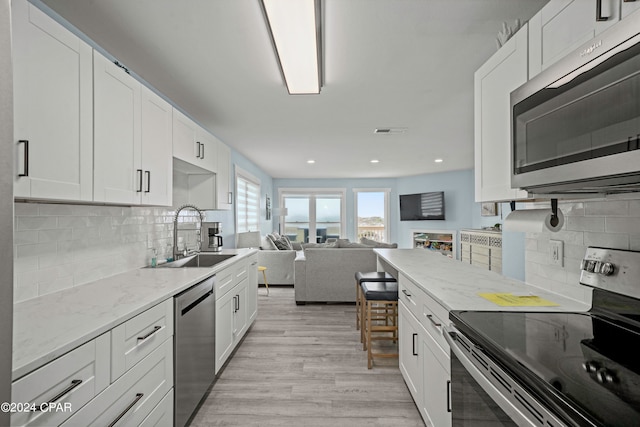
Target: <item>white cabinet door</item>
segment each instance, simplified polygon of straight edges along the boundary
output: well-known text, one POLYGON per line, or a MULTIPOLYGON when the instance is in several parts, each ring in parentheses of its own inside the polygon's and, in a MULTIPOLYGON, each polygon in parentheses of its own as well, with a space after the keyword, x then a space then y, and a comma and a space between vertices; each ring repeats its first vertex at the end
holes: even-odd
POLYGON ((510 135, 510 92, 527 81, 527 26, 525 25, 475 73, 475 103, 474 107, 475 123, 474 157, 475 161, 475 202, 492 201, 508 201, 526 198, 526 192, 512 189, 510 183, 511 178, 510 167, 511 140, 510 135))
POLYGON ((248 279, 246 278, 236 286, 235 290, 236 298, 237 298, 234 316, 234 338, 235 342, 234 345, 237 344, 248 328, 248 318, 247 291, 248 279))
POLYGON ((419 353, 420 347, 420 324, 401 300, 399 306, 398 320, 399 334, 399 367, 408 388, 415 402, 422 402, 423 391, 422 376, 422 358, 419 353))
POLYGON ((230 148, 222 142, 218 142, 217 161, 216 186, 217 210, 230 210, 232 206, 232 180, 230 179, 231 165, 231 155, 230 148))
POLYGON ((173 156, 188 163, 194 163, 198 156, 196 142, 196 131, 198 127, 197 124, 179 111, 174 108, 173 111, 173 156))
POLYGON ((600 0, 601 6, 601 16, 608 19, 599 21, 596 19, 598 1, 576 0, 551 0, 543 9, 530 20, 530 51, 531 73, 530 78, 551 65, 620 20, 620 0, 600 0))
POLYGON ((216 354, 215 371, 217 375, 220 370, 233 350, 234 346, 234 321, 236 305, 236 294, 234 288, 221 297, 216 299, 216 311, 215 315, 216 319, 215 332, 215 350, 216 354))
POLYGON ((424 390, 422 404, 418 405, 427 426, 434 427, 450 427, 452 424, 451 413, 450 378, 450 361, 449 356, 428 333, 421 336, 421 355, 423 358, 422 367, 424 390))
POLYGON ((94 50, 94 200, 98 202, 135 204, 139 204, 143 181, 143 172, 140 168, 141 160, 141 139, 140 122, 141 84, 122 69, 94 50))
POLYGON ((622 2, 621 7, 621 19, 625 18, 637 10, 640 9, 640 1, 635 0, 633 1, 629 1, 619 0, 622 2))
POLYGON ((201 169, 200 173, 210 172, 215 173, 217 166, 216 158, 217 154, 217 141, 214 136, 202 128, 184 114, 174 108, 173 111, 173 157, 177 158, 189 164, 194 165, 201 169))
POLYGON ((12 5, 12 41, 13 45, 15 134, 16 152, 14 183, 14 197, 65 200, 92 201, 93 148, 92 83, 92 48, 25 0, 13 0, 12 5))
POLYGON ((248 259, 248 272, 246 301, 247 321, 249 327, 257 317, 258 301, 257 302, 258 294, 258 273, 257 266, 258 268, 257 253, 248 259))
POLYGON ((218 142, 217 138, 199 126, 196 133, 196 144, 200 144, 198 161, 199 166, 208 171, 217 172, 217 162, 218 142))
POLYGON ((147 205, 172 206, 173 185, 172 172, 173 167, 172 156, 172 109, 171 105, 149 89, 143 86, 141 93, 141 131, 142 163, 140 167, 143 171, 143 181, 141 197, 141 203, 147 205))

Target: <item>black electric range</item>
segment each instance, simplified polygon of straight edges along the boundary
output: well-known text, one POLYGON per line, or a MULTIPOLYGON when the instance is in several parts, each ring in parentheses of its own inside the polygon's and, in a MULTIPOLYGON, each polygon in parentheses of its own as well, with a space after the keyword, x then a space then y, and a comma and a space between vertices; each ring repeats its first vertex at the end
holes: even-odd
MULTIPOLYGON (((542 416, 537 417, 535 408, 529 411, 533 415, 531 425, 549 426, 554 425, 585 426, 640 426, 640 252, 589 248, 581 266, 581 284, 594 287, 591 311, 581 313, 561 312, 452 311, 450 317, 456 329, 471 342, 477 353, 482 353, 495 363, 523 389, 552 414, 550 422, 542 416)), ((494 375, 487 369, 491 376, 497 377, 497 391, 501 388, 500 375, 494 375)), ((518 406, 518 393, 514 392, 518 406)))

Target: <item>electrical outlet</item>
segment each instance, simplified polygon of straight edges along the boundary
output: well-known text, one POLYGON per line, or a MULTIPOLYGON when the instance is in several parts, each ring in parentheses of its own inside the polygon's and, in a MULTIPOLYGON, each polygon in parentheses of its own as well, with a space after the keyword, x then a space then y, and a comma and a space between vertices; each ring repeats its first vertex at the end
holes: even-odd
POLYGON ((555 240, 549 240, 549 260, 550 264, 562 267, 563 265, 563 241, 555 240))

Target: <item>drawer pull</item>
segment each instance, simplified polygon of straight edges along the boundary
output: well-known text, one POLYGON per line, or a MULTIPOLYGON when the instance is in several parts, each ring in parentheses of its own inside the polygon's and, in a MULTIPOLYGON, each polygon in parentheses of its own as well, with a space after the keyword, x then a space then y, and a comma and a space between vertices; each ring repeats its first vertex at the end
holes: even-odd
POLYGON ((20 144, 24 144, 24 172, 17 175, 20 177, 28 177, 29 175, 29 140, 19 140, 18 143, 20 144))
POLYGON ((63 398, 67 394, 77 387, 82 383, 82 380, 76 379, 77 380, 72 380, 70 385, 64 390, 47 402, 37 406, 36 410, 39 411, 45 410, 50 405, 63 398))
POLYGON ((155 326, 154 329, 145 335, 144 336, 140 336, 136 339, 139 341, 143 341, 150 337, 154 334, 158 332, 158 331, 163 328, 160 326, 155 326))
POLYGON ((416 348, 416 340, 418 335, 417 333, 413 333, 412 342, 412 355, 417 356, 418 356, 418 354, 416 348))
POLYGON ((429 314, 425 314, 425 315, 431 322, 435 327, 439 327, 443 326, 441 324, 435 321, 434 322, 433 315, 429 314))
POLYGON ((127 412, 133 408, 136 404, 144 395, 143 393, 137 393, 135 398, 129 405, 114 421, 109 424, 109 427, 113 427, 121 418, 125 416, 127 412))
POLYGON ((403 291, 402 291, 405 295, 406 297, 410 298, 412 295, 407 292, 407 291, 403 289, 403 291))

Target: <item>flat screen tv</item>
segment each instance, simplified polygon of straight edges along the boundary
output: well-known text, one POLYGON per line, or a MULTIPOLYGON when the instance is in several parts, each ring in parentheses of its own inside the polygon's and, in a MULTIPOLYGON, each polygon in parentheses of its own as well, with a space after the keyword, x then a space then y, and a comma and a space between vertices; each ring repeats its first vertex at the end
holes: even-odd
POLYGON ((444 192, 429 192, 425 193, 400 195, 400 221, 429 220, 445 220, 445 209, 444 192))

